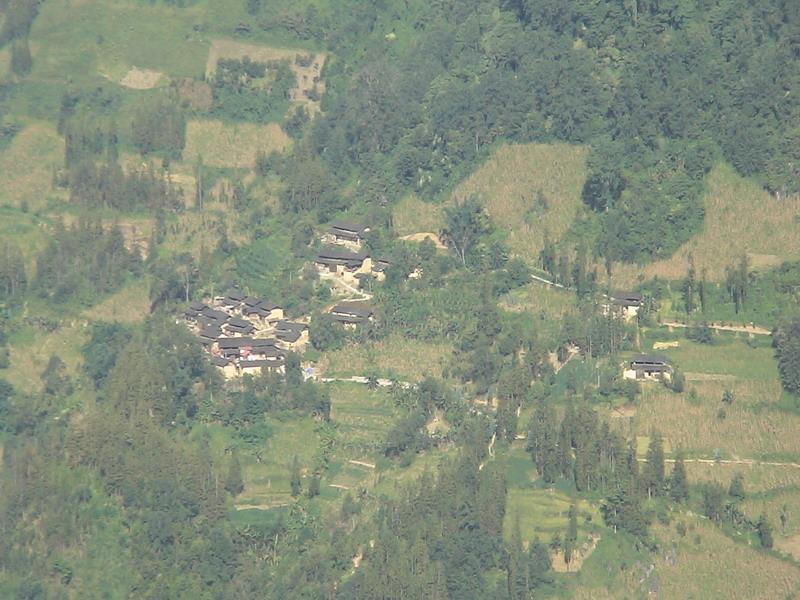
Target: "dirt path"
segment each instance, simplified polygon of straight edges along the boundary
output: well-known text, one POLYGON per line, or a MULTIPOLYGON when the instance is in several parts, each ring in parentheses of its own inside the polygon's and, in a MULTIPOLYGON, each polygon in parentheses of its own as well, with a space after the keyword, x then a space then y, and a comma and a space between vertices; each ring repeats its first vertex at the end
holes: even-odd
MULTIPOLYGON (((781 467, 800 468, 800 463, 788 462, 761 461, 754 459, 704 459, 684 459, 684 463, 710 464, 711 465, 720 464, 758 466, 774 466, 781 467)), ((637 462, 647 462, 647 458, 637 458, 637 462)), ((665 459, 665 463, 674 463, 676 459, 665 459)))
MULTIPOLYGON (((754 325, 750 327, 740 326, 732 326, 718 325, 713 323, 706 326, 712 329, 722 331, 727 331, 752 334, 757 335, 771 335, 771 331, 759 326, 754 325)), ((661 325, 670 328, 687 328, 695 326, 683 323, 664 321, 661 325)))

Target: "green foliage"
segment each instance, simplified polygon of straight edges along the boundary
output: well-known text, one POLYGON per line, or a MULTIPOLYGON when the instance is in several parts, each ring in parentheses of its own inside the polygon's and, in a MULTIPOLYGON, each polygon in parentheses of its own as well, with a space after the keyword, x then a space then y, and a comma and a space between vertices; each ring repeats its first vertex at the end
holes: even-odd
POLYGON ((669 478, 668 485, 670 498, 676 502, 685 502, 688 498, 689 494, 687 477, 685 469, 683 453, 679 451, 676 455, 672 471, 669 478))
POLYGON ((796 316, 786 320, 776 331, 773 340, 775 346, 781 380, 785 389, 794 395, 800 395, 800 316, 796 316))
POLYGON ((105 228, 98 222, 80 221, 69 228, 57 223, 46 247, 37 259, 36 276, 32 283, 33 290, 41 297, 60 302, 75 300, 82 303, 93 304, 98 296, 118 289, 127 278, 141 270, 141 258, 126 248, 121 231, 116 227, 105 228))
POLYGON ((477 198, 471 196, 451 207, 445 208, 445 228, 440 235, 456 254, 459 259, 466 266, 468 257, 474 252, 475 245, 479 243, 481 239, 492 231, 493 227, 477 198))
POLYGON ((227 59, 220 59, 217 63, 216 71, 212 84, 214 99, 211 114, 227 119, 262 123, 274 120, 288 108, 289 91, 296 85, 296 78, 287 61, 272 61, 268 63, 253 62, 246 56, 243 60, 227 59))
POLYGON ((30 73, 33 65, 33 61, 30 50, 29 42, 27 36, 13 43, 11 49, 11 70, 17 77, 22 77, 30 73))
POLYGON ((770 549, 773 547, 773 540, 772 527, 763 513, 759 518, 759 519, 756 525, 756 530, 760 543, 763 548, 770 549))
POLYGON ((120 353, 130 340, 131 334, 128 328, 120 324, 99 322, 93 323, 90 332, 90 338, 81 349, 84 360, 83 365, 84 372, 88 375, 98 389, 102 388, 120 353))
POLYGON ((140 107, 135 113, 131 126, 133 143, 143 155, 161 151, 170 158, 179 159, 186 143, 186 121, 183 111, 174 103, 162 99, 150 105, 140 107))

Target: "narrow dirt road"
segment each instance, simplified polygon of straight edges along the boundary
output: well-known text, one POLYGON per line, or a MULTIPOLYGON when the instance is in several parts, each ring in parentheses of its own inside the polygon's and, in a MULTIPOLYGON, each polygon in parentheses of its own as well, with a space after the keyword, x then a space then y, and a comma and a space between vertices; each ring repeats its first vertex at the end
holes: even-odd
MULTIPOLYGON (((771 331, 759 326, 754 325, 750 327, 740 326, 731 326, 708 324, 708 328, 720 331, 727 331, 752 334, 757 335, 771 335, 771 331)), ((695 326, 683 323, 664 321, 661 325, 667 327, 686 328, 695 326)))

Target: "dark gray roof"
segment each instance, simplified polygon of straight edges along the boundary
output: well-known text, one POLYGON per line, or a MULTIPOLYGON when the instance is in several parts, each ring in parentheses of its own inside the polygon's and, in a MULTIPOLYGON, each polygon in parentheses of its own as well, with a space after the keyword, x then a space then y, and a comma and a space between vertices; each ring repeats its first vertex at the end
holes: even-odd
POLYGON ((252 296, 247 296, 242 299, 243 304, 249 307, 253 307, 261 303, 263 300, 260 298, 252 296))
POLYGON ((213 309, 209 307, 205 307, 202 312, 202 315, 206 318, 222 322, 228 321, 229 317, 228 313, 218 310, 213 309))
POLYGON ((215 366, 220 367, 224 367, 231 363, 228 359, 222 357, 212 357, 212 362, 215 366))
POLYGON ((244 329, 248 329, 252 330, 254 328, 253 324, 249 321, 243 319, 237 318, 233 318, 226 324, 230 327, 244 329))
POLYGON ((330 261, 353 262, 363 262, 366 257, 367 259, 367 254, 363 252, 355 252, 342 248, 322 248, 318 254, 318 262, 330 261))
POLYGON ((276 342, 273 338, 260 338, 256 339, 249 337, 227 337, 218 339, 218 344, 221 349, 246 347, 259 348, 263 347, 274 346, 276 342))
POLYGON ((369 229, 369 227, 364 225, 344 220, 336 220, 330 223, 331 232, 335 234, 340 232, 353 235, 363 236, 369 229))
POLYGON ((190 310, 198 312, 205 310, 203 309, 209 308, 204 303, 200 302, 191 302, 188 306, 188 310, 190 310))
POLYGON ((241 290, 234 288, 230 288, 225 294, 225 298, 232 301, 236 302, 240 302, 244 299, 246 295, 241 290))
POLYGON ((284 364, 284 360, 280 359, 281 360, 262 360, 242 361, 241 360, 239 364, 241 368, 253 368, 257 367, 278 368, 284 364))
POLYGON ((659 354, 639 354, 631 358, 631 365, 668 365, 668 360, 666 356, 659 354))
POLYGON ((293 343, 299 340, 302 334, 302 331, 291 330, 293 331, 281 331, 277 333, 277 337, 282 341, 290 343, 293 343))
POLYGON ((361 303, 341 303, 336 305, 331 309, 331 313, 335 316, 341 315, 354 317, 362 319, 366 319, 373 315, 373 312, 371 306, 361 303))
POLYGON ((304 331, 308 326, 304 323, 297 322, 293 322, 288 320, 280 320, 276 325, 276 331, 304 331))
POLYGON ((635 305, 639 305, 644 301, 644 295, 638 292, 618 291, 614 291, 611 295, 612 300, 618 304, 630 306, 635 305))

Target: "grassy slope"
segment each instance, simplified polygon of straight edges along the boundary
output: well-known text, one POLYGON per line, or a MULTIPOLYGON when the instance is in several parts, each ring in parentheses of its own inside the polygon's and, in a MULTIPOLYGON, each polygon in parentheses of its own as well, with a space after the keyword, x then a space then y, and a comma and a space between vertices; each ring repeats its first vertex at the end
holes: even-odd
POLYGON ((777 200, 764 191, 758 184, 740 176, 728 165, 720 164, 712 170, 708 178, 705 199, 706 217, 703 231, 684 244, 671 258, 656 262, 643 268, 633 265, 615 267, 614 277, 617 282, 635 282, 642 271, 646 279, 657 276, 663 279, 679 279, 685 277, 689 254, 693 256, 698 272, 707 268, 709 280, 724 280, 726 267, 736 262, 742 253, 747 253, 754 268, 772 267, 785 260, 800 257, 800 198, 777 200))
MULTIPOLYGON (((582 205, 580 195, 586 175, 586 149, 566 144, 532 144, 503 144, 496 149, 488 160, 456 187, 449 202, 453 202, 473 194, 477 195, 496 225, 508 234, 507 241, 512 251, 536 264, 546 234, 556 241, 567 230, 582 205), (547 207, 537 205, 538 190, 546 197, 547 207)), ((405 198, 394 209, 395 230, 401 235, 419 232, 438 232, 442 226, 441 206, 424 202, 412 195, 405 198)))

